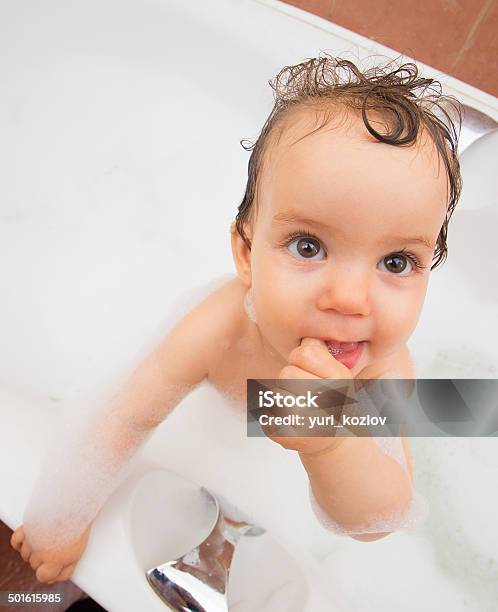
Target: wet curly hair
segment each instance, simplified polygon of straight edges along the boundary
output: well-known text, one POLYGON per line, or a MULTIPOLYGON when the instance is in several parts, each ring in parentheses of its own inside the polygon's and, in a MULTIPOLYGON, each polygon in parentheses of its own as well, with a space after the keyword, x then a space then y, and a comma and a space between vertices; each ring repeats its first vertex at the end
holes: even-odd
POLYGON ((319 57, 309 59, 299 64, 285 67, 269 83, 274 91, 274 106, 255 142, 244 139, 239 142, 245 150, 252 151, 248 164, 248 178, 244 195, 235 220, 235 228, 250 250, 251 244, 244 231, 244 226, 254 220, 258 182, 266 152, 274 134, 283 131, 286 120, 294 109, 308 108, 320 111, 324 121, 312 133, 325 125, 338 106, 360 112, 364 124, 369 133, 381 142, 396 146, 410 146, 416 143, 422 127, 428 131, 444 164, 449 184, 449 199, 446 217, 436 243, 431 271, 447 259, 447 233, 449 221, 461 194, 462 182, 457 154, 458 140, 461 128, 463 112, 460 103, 453 96, 443 96, 441 84, 434 79, 420 77, 417 65, 411 62, 402 64, 396 60, 361 71, 352 61, 334 57, 322 51, 319 57), (382 134, 372 126, 367 115, 372 111, 386 120, 386 131, 382 134))

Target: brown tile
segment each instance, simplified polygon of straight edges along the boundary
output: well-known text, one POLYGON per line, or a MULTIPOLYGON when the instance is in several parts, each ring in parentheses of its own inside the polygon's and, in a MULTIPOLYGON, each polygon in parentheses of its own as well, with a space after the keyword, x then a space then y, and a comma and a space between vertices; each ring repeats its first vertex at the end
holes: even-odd
POLYGON ((330 6, 330 0, 283 0, 288 4, 292 5, 298 8, 303 9, 309 12, 327 19, 330 6))
POLYGON ((411 0, 327 0, 287 0, 288 3, 323 17, 339 25, 369 38, 442 71, 454 75, 491 93, 496 90, 495 82, 498 77, 496 66, 496 35, 498 31, 496 20, 497 0, 420 0, 416 3, 411 0), (493 75, 487 67, 494 51, 493 75), (482 21, 482 14, 487 8, 486 19, 482 21), (491 2, 493 10, 488 7, 491 2))
POLYGON ((453 69, 454 76, 491 94, 498 97, 498 2, 494 0, 489 3, 488 8, 479 24, 470 32, 467 40, 462 47, 453 69))
POLYGON ((332 0, 327 18, 338 24, 375 40, 404 54, 412 56, 421 61, 445 71, 449 69, 465 41, 471 26, 475 21, 485 0, 476 0, 469 2, 459 2, 455 0, 421 0, 417 2, 410 0, 356 0, 352 2, 344 2, 340 0, 332 0))

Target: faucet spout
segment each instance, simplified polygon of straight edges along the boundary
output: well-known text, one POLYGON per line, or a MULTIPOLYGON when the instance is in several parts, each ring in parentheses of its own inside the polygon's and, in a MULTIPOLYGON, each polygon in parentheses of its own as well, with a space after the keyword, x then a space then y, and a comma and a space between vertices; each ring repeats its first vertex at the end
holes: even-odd
POLYGON ((217 499, 207 489, 201 488, 210 504, 215 505, 216 517, 212 530, 204 541, 178 559, 164 563, 145 572, 147 579, 156 593, 168 607, 176 612, 185 612, 190 610, 198 612, 228 611, 227 587, 234 550, 239 539, 244 535, 261 535, 264 530, 243 520, 236 520, 224 514, 217 499))

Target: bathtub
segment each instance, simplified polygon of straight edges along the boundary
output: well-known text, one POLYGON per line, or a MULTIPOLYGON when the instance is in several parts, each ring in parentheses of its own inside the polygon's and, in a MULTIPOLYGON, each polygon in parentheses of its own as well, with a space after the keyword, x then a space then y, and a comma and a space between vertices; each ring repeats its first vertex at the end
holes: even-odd
MULTIPOLYGON (((26 0, 22 3, 3 3, 0 9, 1 148, 0 261, 3 289, 0 310, 0 460, 3 490, 0 499, 0 518, 12 528, 17 527, 55 423, 84 405, 96 387, 114 379, 199 299, 234 275, 228 229, 243 194, 249 154, 238 144, 241 138, 255 138, 271 107, 271 91, 266 82, 282 67, 326 50, 358 60, 374 53, 394 58, 399 54, 335 25, 276 1, 87 0, 70 2, 26 0)), ((244 418, 211 387, 203 383, 178 406, 137 456, 127 480, 109 500, 95 521, 88 547, 72 581, 111 612, 165 609, 147 584, 144 573, 159 555, 150 542, 162 523, 182 520, 174 499, 167 505, 171 473, 220 492, 267 528, 265 536, 242 541, 233 565, 230 610, 416 611, 492 612, 498 600, 498 497, 494 483, 498 461, 494 439, 413 439, 416 487, 430 501, 430 518, 414 535, 400 532, 375 542, 363 543, 330 533, 317 523, 308 502, 307 483, 299 458, 265 439, 246 439, 244 418)), ((432 276, 423 313, 410 345, 419 377, 496 378, 498 365, 497 260, 491 251, 497 226, 496 133, 474 142, 472 132, 464 130, 463 172, 466 185, 461 205, 450 225, 448 262, 432 276)), ((498 119, 497 99, 420 63, 426 75, 441 79, 445 92, 492 118, 498 119)))

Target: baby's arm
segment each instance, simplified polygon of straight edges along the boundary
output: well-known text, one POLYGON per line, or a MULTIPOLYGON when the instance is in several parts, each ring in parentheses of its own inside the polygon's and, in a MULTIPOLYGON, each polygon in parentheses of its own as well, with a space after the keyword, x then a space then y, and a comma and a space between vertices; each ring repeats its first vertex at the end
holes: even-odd
POLYGON ((12 545, 36 572, 37 579, 48 583, 69 578, 85 549, 91 523, 108 497, 122 481, 129 461, 156 426, 160 424, 181 400, 207 376, 214 329, 206 321, 209 317, 209 301, 202 303, 177 324, 134 370, 120 390, 86 422, 72 425, 66 437, 49 450, 42 472, 36 483, 24 515, 24 524, 14 531, 11 541, 12 545))
MULTIPOLYGON (((378 539, 403 526, 411 519, 413 508, 417 512, 421 509, 413 505, 413 494, 410 456, 407 438, 387 438, 357 437, 349 432, 349 436, 325 437, 313 437, 279 436, 273 431, 269 437, 286 448, 297 451, 309 478, 310 495, 315 513, 320 521, 329 529, 365 541, 378 539)), ((361 394, 360 403, 368 400, 361 385, 354 384, 351 372, 343 363, 332 358, 323 341, 312 338, 303 338, 300 345, 289 354, 288 363, 280 372, 279 379, 329 379, 340 380, 352 386, 350 392, 356 387, 361 394)), ((361 372, 356 378, 414 378, 407 365, 402 367, 403 361, 396 361, 395 365, 385 363, 361 372)))
POLYGON ((391 457, 382 451, 372 437, 350 437, 342 439, 340 444, 329 452, 321 455, 300 454, 301 460, 309 476, 312 498, 315 503, 315 511, 325 525, 338 532, 345 533, 360 541, 368 541, 382 538, 398 528, 403 522, 403 517, 411 505, 413 493, 411 476, 391 457))
MULTIPOLYGON (((406 437, 342 437, 337 440, 337 445, 331 452, 321 455, 299 454, 304 466, 310 476, 311 497, 315 511, 325 524, 335 531, 346 533, 360 541, 371 541, 384 537, 405 524, 414 497, 412 459, 409 441, 406 437), (330 494, 336 490, 339 494, 330 494)), ((414 379, 415 373, 407 348, 405 346, 396 357, 383 367, 361 372, 360 378, 376 379, 385 378, 414 379)))

